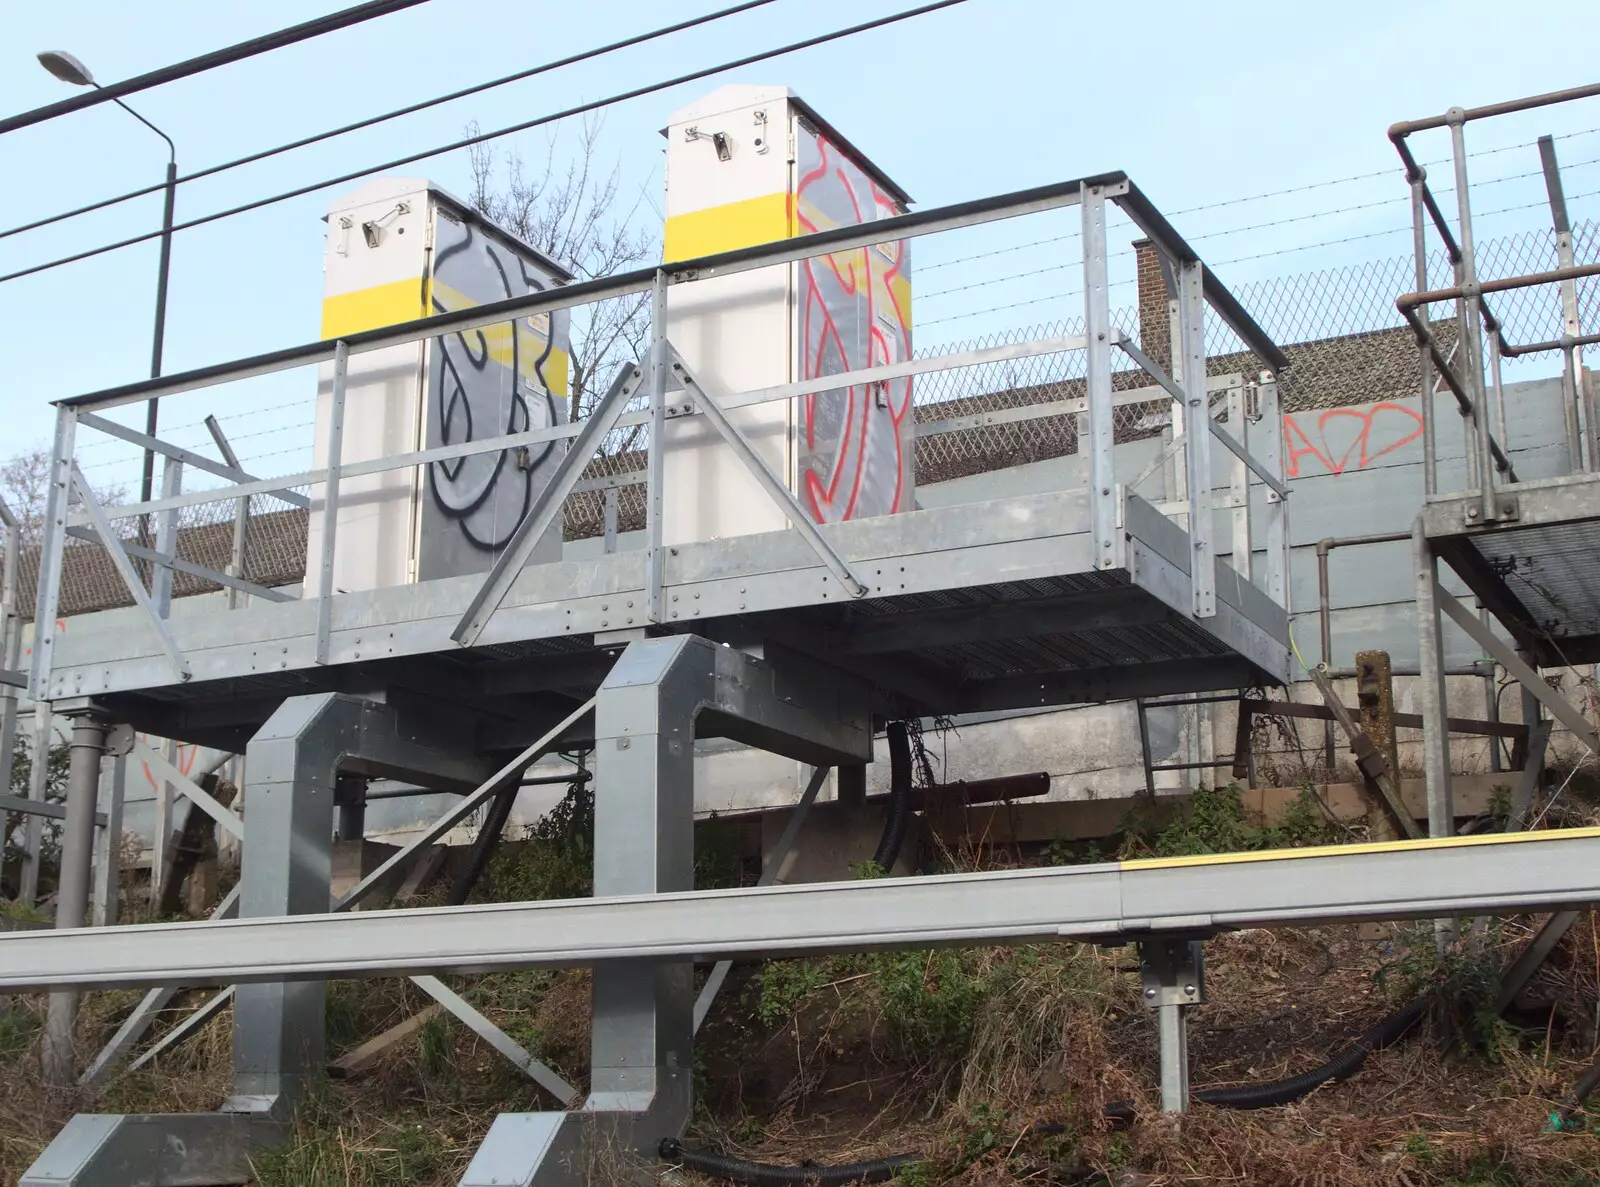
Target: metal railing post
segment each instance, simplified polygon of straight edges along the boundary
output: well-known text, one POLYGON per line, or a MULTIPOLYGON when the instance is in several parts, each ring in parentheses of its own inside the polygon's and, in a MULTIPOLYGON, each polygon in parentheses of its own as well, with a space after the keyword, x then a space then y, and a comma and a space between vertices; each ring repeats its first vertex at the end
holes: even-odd
MULTIPOLYGON (((1425 498, 1437 492, 1437 429, 1434 404, 1434 380, 1431 354, 1427 342, 1419 340, 1418 344, 1421 379, 1421 404, 1425 498)), ((1415 282, 1418 292, 1425 291, 1429 288, 1427 253, 1426 218, 1424 196, 1426 172, 1419 167, 1410 179, 1413 226, 1413 242, 1415 261, 1415 282)), ((1422 314, 1425 320, 1429 317, 1425 309, 1422 314)))
MULTIPOLYGON (((250 496, 245 496, 236 500, 234 530, 231 544, 228 574, 236 578, 244 579, 250 511, 250 496)), ((205 417, 205 424, 226 463, 236 470, 243 470, 239 460, 214 414, 205 417)), ((228 589, 228 603, 230 611, 248 603, 248 594, 234 586, 228 589)))
POLYGON ((333 584, 343 431, 348 370, 348 345, 343 339, 336 343, 333 364, 332 387, 327 441, 326 476, 322 513, 318 591, 319 597, 316 649, 316 663, 330 663, 331 643, 331 613, 334 590, 333 584))
POLYGON ((1500 348, 1501 335, 1497 332, 1489 335, 1489 345, 1490 379, 1494 397, 1495 429, 1497 438, 1503 450, 1509 455, 1510 445, 1507 427, 1507 420, 1502 377, 1502 360, 1500 348))
POLYGON ((1491 445, 1492 437, 1491 418, 1485 391, 1482 336, 1482 298, 1476 291, 1477 279, 1464 132, 1465 112, 1455 107, 1449 114, 1449 120, 1457 195, 1461 262, 1461 283, 1464 289, 1465 323, 1463 375, 1472 401, 1475 438, 1470 444, 1471 454, 1476 460, 1480 513, 1483 523, 1498 519, 1499 511, 1494 492, 1495 466, 1491 445))
POLYGON ((647 540, 646 569, 646 618, 660 624, 666 617, 663 593, 665 548, 663 543, 665 423, 665 398, 667 374, 667 281, 665 271, 657 269, 651 291, 651 342, 648 360, 647 388, 649 405, 649 430, 645 513, 647 540))
MULTIPOLYGON (((1572 456, 1572 472, 1600 469, 1600 431, 1583 396, 1586 380, 1583 373, 1581 346, 1563 344, 1563 396, 1566 413, 1570 421, 1569 437, 1578 443, 1578 452, 1572 456), (1582 456, 1586 446, 1587 457, 1582 456)), ((1545 135, 1539 138, 1538 145, 1556 241, 1558 268, 1567 269, 1575 266, 1574 243, 1553 138, 1545 135)), ((1560 282, 1564 337, 1573 338, 1581 333, 1576 279, 1568 278, 1560 282)))
MULTIPOLYGON (((1265 590, 1276 603, 1288 610, 1290 606, 1291 573, 1290 564, 1289 508, 1286 500, 1269 487, 1265 491, 1265 590)), ((1279 387, 1273 372, 1260 372, 1257 396, 1260 424, 1266 428, 1260 436, 1259 456, 1265 467, 1281 482, 1286 482, 1284 434, 1279 387)))
MULTIPOLYGON (((1252 540, 1250 520, 1250 470, 1243 460, 1236 456, 1231 459, 1229 467, 1229 493, 1232 506, 1232 533, 1231 550, 1234 571, 1247 583, 1252 579, 1252 540)), ((1250 445, 1249 428, 1244 388, 1234 387, 1227 392, 1225 405, 1227 418, 1240 446, 1248 453, 1250 445)))
POLYGON ((1198 618, 1215 616, 1215 553, 1213 540, 1210 414, 1206 381, 1206 348, 1204 338, 1204 317, 1203 266, 1198 260, 1177 265, 1177 284, 1182 326, 1181 346, 1183 365, 1181 382, 1185 392, 1187 500, 1189 504, 1190 572, 1193 599, 1192 614, 1198 618))
MULTIPOLYGON (((151 599, 157 615, 164 619, 170 617, 174 575, 173 561, 177 554, 178 522, 179 510, 174 508, 162 512, 157 528, 155 547, 162 559, 154 565, 151 577, 151 599)), ((182 493, 183 467, 182 460, 169 456, 164 459, 162 479, 162 498, 172 498, 182 493)))
POLYGON ((1087 477, 1095 569, 1109 569, 1121 564, 1117 544, 1113 452, 1114 426, 1111 387, 1111 338, 1109 310, 1105 194, 1102 186, 1085 184, 1081 197, 1087 379, 1087 449, 1083 437, 1079 441, 1079 453, 1087 453, 1087 477))
POLYGON ((58 408, 42 530, 35 606, 33 651, 30 672, 30 692, 35 701, 49 700, 48 685, 59 611, 68 511, 71 502, 77 413, 74 409, 65 406, 58 408))

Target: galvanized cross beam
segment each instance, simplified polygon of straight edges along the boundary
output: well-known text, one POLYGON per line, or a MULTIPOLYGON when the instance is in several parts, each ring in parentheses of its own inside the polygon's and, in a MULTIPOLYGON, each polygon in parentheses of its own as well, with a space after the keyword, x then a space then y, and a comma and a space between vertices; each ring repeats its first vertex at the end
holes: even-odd
POLYGON ((1103 865, 612 898, 23 933, 0 935, 0 991, 21 992, 71 985, 103 988, 228 980, 247 982, 610 964, 617 961, 792 957, 896 947, 1047 941, 1066 938, 1135 939, 1157 933, 1205 933, 1247 927, 1470 915, 1577 907, 1600 901, 1600 827, 1122 862, 1103 865))

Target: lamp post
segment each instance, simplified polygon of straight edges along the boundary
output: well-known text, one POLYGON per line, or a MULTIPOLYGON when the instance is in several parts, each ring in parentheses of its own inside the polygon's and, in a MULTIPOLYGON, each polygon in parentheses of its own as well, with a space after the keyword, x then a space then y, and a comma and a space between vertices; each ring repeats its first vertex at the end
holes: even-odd
MULTIPOLYGON (((161 234, 150 373, 153 379, 161 374, 177 175, 174 144, 170 137, 120 99, 113 99, 115 103, 163 139, 169 150, 164 197, 163 225, 161 234)), ((71 85, 99 87, 88 68, 78 59, 65 51, 51 50, 37 54, 40 64, 56 78, 71 85)), ((154 451, 147 447, 144 452, 139 501, 147 502, 152 498, 154 451)), ((158 399, 148 400, 145 430, 147 436, 156 437, 158 425, 158 399)), ((140 515, 140 541, 147 549, 150 545, 148 515, 140 515)))

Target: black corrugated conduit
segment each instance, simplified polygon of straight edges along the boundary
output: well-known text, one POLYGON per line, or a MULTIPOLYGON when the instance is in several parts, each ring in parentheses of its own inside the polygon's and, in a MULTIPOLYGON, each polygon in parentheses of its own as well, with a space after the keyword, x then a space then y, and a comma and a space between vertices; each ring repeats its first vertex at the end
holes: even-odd
MULTIPOLYGON (((1385 1017, 1320 1066, 1300 1074, 1265 1083, 1193 1090, 1190 1099, 1216 1107, 1243 1110, 1280 1106, 1302 1098, 1324 1083, 1351 1078, 1359 1071, 1369 1053, 1387 1047, 1407 1035, 1422 1020, 1432 997, 1425 994, 1385 1017)), ((660 1145, 661 1157, 699 1173, 734 1183, 754 1185, 803 1184, 821 1186, 892 1181, 899 1169, 923 1160, 920 1153, 907 1153, 873 1161, 833 1166, 777 1166, 688 1150, 671 1138, 660 1145)), ((1131 1101, 1108 1103, 1104 1114, 1113 1121, 1128 1122, 1137 1116, 1131 1101)), ((1030 1127, 1025 1137, 1064 1131, 1063 1125, 1039 1124, 1030 1127)), ((1595 1079, 1600 1082, 1600 1071, 1594 1072, 1595 1079)))
POLYGON ((1320 1066, 1297 1075, 1265 1083, 1194 1090, 1191 1094, 1192 1099, 1218 1107, 1245 1110, 1283 1105, 1300 1099, 1324 1083, 1351 1078, 1359 1071, 1369 1053, 1391 1045, 1412 1030, 1423 1017, 1431 999, 1430 994, 1415 999, 1380 1021, 1320 1066))
POLYGON ((692 1171, 735 1183, 763 1187, 796 1184, 818 1187, 862 1183, 881 1183, 893 1180, 901 1168, 923 1161, 921 1153, 906 1153, 875 1160, 831 1166, 807 1165, 788 1166, 758 1163, 709 1153, 686 1150, 677 1140, 668 1139, 662 1142, 660 1152, 662 1158, 692 1171))
POLYGON ((448 899, 449 905, 464 905, 487 865, 490 857, 498 843, 512 811, 520 789, 515 783, 501 791, 491 802, 482 825, 464 863, 452 883, 448 899))
POLYGON ((906 835, 909 822, 913 780, 911 751, 908 729, 904 721, 894 721, 887 724, 886 735, 889 754, 891 791, 883 832, 873 858, 874 864, 887 875, 898 859, 906 835))

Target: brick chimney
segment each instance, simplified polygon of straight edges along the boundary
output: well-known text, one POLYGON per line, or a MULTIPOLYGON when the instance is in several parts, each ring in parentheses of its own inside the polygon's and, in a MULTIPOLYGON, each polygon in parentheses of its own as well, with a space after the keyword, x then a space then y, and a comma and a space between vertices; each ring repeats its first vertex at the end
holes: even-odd
POLYGON ((1168 294, 1157 250, 1149 239, 1141 239, 1132 244, 1136 254, 1140 344, 1144 352, 1170 374, 1172 369, 1170 355, 1171 324, 1168 303, 1168 294))

